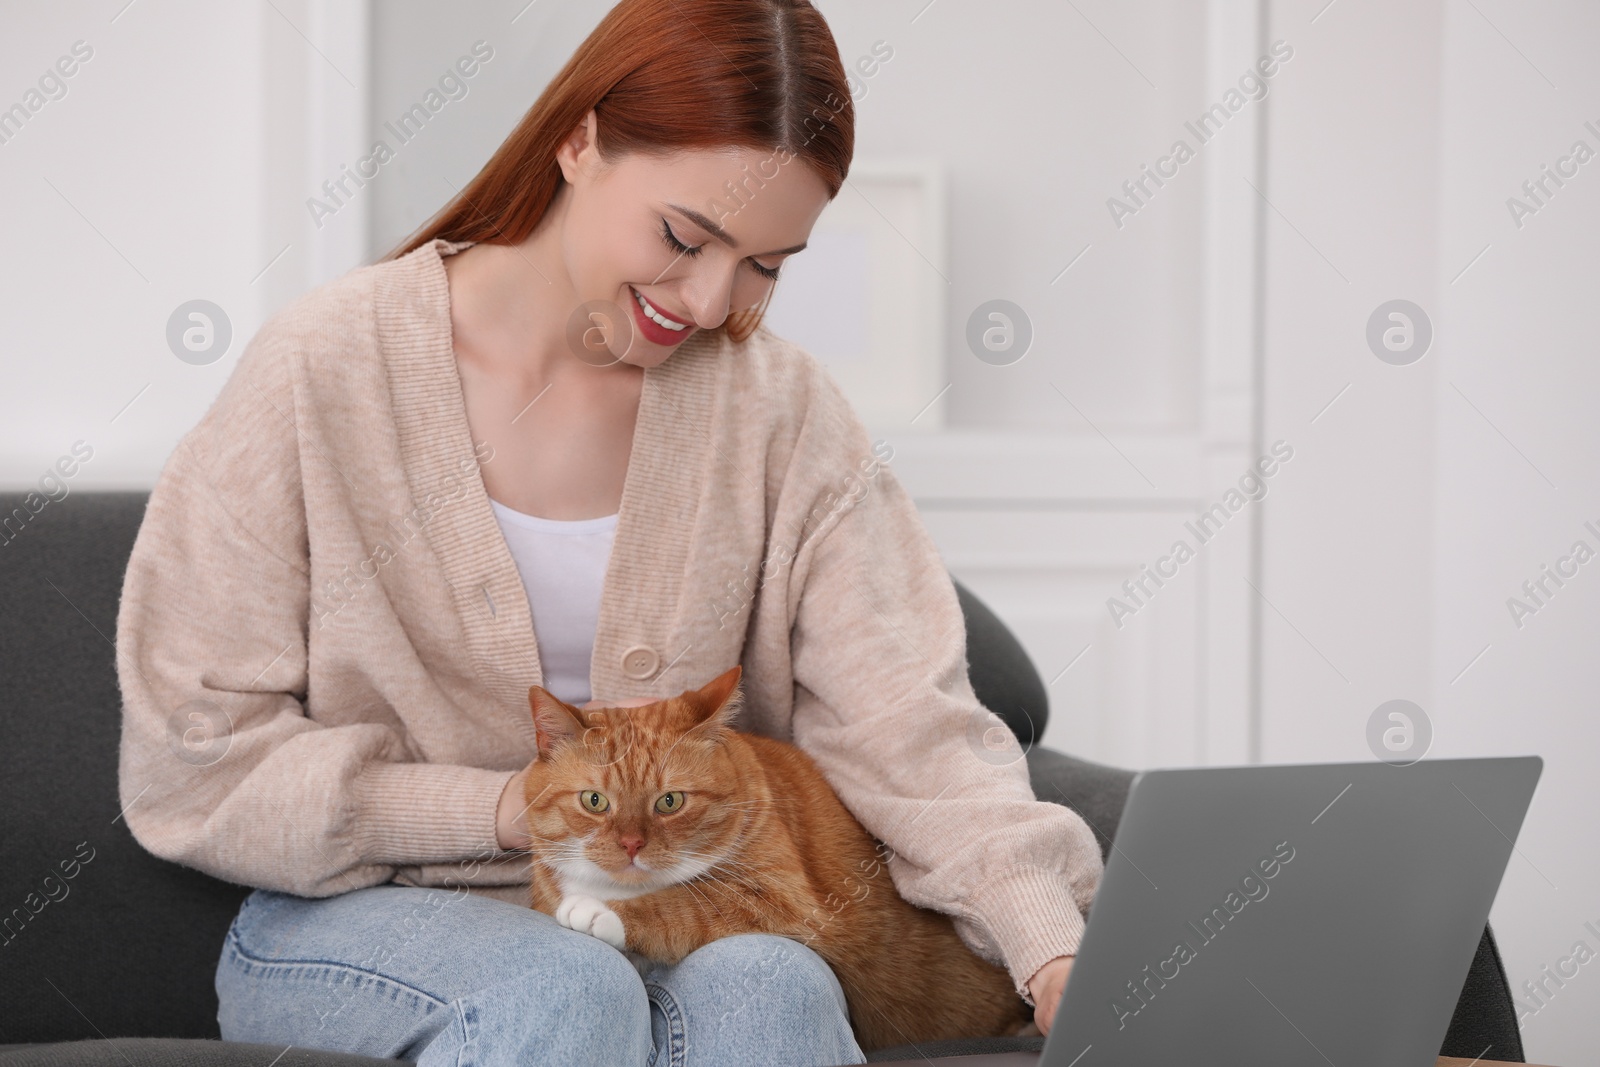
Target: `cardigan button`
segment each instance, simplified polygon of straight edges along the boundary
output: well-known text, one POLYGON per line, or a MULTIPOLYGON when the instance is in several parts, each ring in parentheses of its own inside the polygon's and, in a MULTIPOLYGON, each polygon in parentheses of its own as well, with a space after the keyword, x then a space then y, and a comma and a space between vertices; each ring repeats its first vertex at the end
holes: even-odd
POLYGON ((641 680, 647 679, 655 674, 660 664, 660 656, 654 649, 643 645, 636 645, 627 649, 622 656, 622 667, 624 674, 631 678, 641 680))

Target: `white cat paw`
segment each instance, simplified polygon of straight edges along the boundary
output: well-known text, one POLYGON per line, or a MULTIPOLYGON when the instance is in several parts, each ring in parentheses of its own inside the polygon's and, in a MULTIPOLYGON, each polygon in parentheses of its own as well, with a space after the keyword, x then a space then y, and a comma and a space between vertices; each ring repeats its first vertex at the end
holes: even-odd
POLYGON ((575 931, 592 935, 620 950, 625 950, 624 926, 620 917, 599 899, 585 895, 574 895, 563 898, 556 911, 555 918, 562 925, 575 931))

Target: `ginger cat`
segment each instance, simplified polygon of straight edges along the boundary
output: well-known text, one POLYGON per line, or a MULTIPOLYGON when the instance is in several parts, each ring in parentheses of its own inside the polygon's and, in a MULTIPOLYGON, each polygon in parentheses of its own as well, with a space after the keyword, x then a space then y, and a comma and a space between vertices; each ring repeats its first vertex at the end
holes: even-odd
POLYGON ((808 945, 830 964, 844 991, 854 1032, 863 1050, 951 1037, 1037 1034, 1030 1007, 1016 994, 1007 971, 972 953, 944 914, 912 905, 899 896, 884 863, 890 852, 849 814, 812 760, 793 744, 733 730, 730 724, 742 701, 737 665, 701 688, 642 707, 577 709, 536 685, 529 690, 539 754, 526 780, 527 823, 532 842, 531 905, 569 928, 601 938, 627 954, 643 972, 652 960, 672 964, 711 940, 749 931, 779 934, 808 945))

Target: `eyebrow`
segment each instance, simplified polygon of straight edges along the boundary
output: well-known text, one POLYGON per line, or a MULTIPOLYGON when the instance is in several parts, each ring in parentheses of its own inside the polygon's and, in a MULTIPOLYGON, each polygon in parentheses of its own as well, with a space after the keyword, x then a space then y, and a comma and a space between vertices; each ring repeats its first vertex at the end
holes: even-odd
MULTIPOLYGON (((698 211, 679 205, 670 203, 666 205, 687 218, 730 247, 737 250, 738 244, 730 234, 713 220, 698 211)), ((785 249, 762 253, 756 255, 787 255, 800 252, 807 247, 807 242, 785 249)))

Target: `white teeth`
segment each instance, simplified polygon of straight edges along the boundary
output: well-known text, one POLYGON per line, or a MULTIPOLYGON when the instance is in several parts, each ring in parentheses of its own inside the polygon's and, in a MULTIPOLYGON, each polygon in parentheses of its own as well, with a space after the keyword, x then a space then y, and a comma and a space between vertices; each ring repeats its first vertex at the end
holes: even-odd
POLYGON ((654 308, 648 302, 637 290, 632 290, 637 302, 647 317, 667 329, 675 331, 681 331, 688 328, 685 324, 678 323, 664 316, 654 308))

